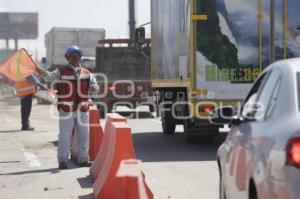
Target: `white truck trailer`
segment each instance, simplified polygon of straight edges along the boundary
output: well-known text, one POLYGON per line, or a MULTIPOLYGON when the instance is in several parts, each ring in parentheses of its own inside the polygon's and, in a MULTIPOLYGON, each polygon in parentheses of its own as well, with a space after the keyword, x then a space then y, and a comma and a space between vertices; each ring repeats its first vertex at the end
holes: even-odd
POLYGON ((65 51, 68 46, 73 45, 77 45, 83 50, 84 54, 84 60, 86 63, 90 59, 89 65, 93 65, 91 62, 95 63, 96 46, 98 45, 99 40, 103 40, 105 37, 105 29, 74 28, 64 28, 54 27, 45 35, 46 57, 46 65, 49 69, 53 69, 59 66, 67 64, 67 60, 64 57, 65 51))
POLYGON ((176 125, 183 124, 186 137, 188 141, 194 141, 194 135, 211 138, 218 132, 219 126, 212 125, 208 120, 208 116, 214 108, 227 105, 238 106, 246 96, 254 80, 259 74, 261 70, 271 62, 281 59, 300 55, 299 41, 299 21, 298 12, 300 5, 298 0, 281 1, 267 0, 259 0, 253 1, 243 0, 151 0, 151 72, 152 86, 156 92, 154 96, 161 116, 163 133, 168 134, 174 134, 176 125))

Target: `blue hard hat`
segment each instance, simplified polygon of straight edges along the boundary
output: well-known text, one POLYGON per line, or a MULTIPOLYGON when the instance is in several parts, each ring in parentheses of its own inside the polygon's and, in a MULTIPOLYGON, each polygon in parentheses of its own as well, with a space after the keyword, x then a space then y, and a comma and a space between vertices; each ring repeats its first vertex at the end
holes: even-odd
POLYGON ((81 57, 82 55, 83 54, 81 49, 77 46, 75 45, 71 45, 73 46, 69 46, 66 50, 65 54, 65 58, 68 59, 69 56, 73 53, 78 53, 81 57))

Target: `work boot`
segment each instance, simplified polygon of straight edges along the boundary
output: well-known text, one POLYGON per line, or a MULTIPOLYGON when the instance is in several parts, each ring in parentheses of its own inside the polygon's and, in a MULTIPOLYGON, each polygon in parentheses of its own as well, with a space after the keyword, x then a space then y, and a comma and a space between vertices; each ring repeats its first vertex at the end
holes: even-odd
POLYGON ((81 167, 89 167, 93 164, 89 161, 84 161, 86 162, 82 162, 78 163, 78 166, 81 167))
POLYGON ((68 167, 67 168, 67 163, 65 162, 59 162, 59 169, 67 169, 68 167))
POLYGON ((24 131, 33 131, 34 129, 35 128, 29 125, 27 126, 22 126, 21 130, 24 131))

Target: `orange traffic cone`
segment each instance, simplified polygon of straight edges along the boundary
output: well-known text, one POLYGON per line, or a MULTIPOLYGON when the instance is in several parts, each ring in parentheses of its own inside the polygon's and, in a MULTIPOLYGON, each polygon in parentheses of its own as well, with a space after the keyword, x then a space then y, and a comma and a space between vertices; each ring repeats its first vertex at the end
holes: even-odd
POLYGON ((126 160, 122 160, 119 168, 116 175, 116 186, 114 187, 115 199, 153 199, 153 194, 147 185, 141 167, 141 161, 139 160, 133 159, 130 159, 126 160))
POLYGON ((94 161, 96 158, 98 152, 102 143, 103 137, 103 132, 102 128, 100 124, 100 113, 98 109, 96 108, 90 107, 89 114, 89 156, 91 161, 94 161))
POLYGON ((126 123, 112 123, 111 128, 111 135, 112 141, 110 144, 109 150, 107 152, 107 157, 106 157, 103 165, 98 174, 99 177, 96 180, 93 186, 94 194, 97 199, 108 199, 113 197, 114 193, 113 187, 116 185, 116 179, 115 175, 120 164, 121 160, 127 159, 131 159, 136 157, 132 141, 131 130, 126 123))
POLYGON ((103 141, 97 154, 95 160, 90 169, 90 175, 93 177, 94 181, 97 177, 100 171, 101 167, 103 167, 105 160, 106 159, 108 155, 108 151, 110 150, 111 144, 113 141, 111 130, 112 121, 113 122, 127 122, 127 120, 126 118, 114 113, 109 113, 111 114, 107 114, 107 117, 104 130, 104 134, 103 141))

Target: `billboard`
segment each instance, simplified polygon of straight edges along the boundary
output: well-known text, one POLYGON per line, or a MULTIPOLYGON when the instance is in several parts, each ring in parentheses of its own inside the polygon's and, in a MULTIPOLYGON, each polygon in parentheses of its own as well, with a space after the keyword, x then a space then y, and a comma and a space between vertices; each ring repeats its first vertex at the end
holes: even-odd
POLYGON ((229 81, 232 83, 249 83, 255 80, 260 71, 260 65, 262 69, 270 64, 271 60, 270 57, 274 56, 275 60, 300 56, 300 19, 298 16, 300 5, 300 0, 294 0, 274 1, 274 7, 271 9, 270 0, 257 0, 253 1, 245 0, 213 0, 209 1, 203 0, 196 0, 196 6, 197 14, 208 14, 208 20, 197 22, 196 38, 197 52, 196 50, 197 62, 197 71, 199 83, 199 87, 204 84, 203 81, 215 82, 216 81, 229 81), (274 22, 274 41, 271 40, 271 22, 274 22), (273 8, 274 10, 274 20, 270 15, 273 8), (273 46, 273 53, 270 49, 271 43, 273 46), (288 16, 284 22, 285 16, 288 16), (261 24, 261 30, 258 28, 261 24))
POLYGON ((25 39, 36 39, 38 36, 38 13, 14 13, 0 12, 0 38, 4 39, 8 38, 25 39))

